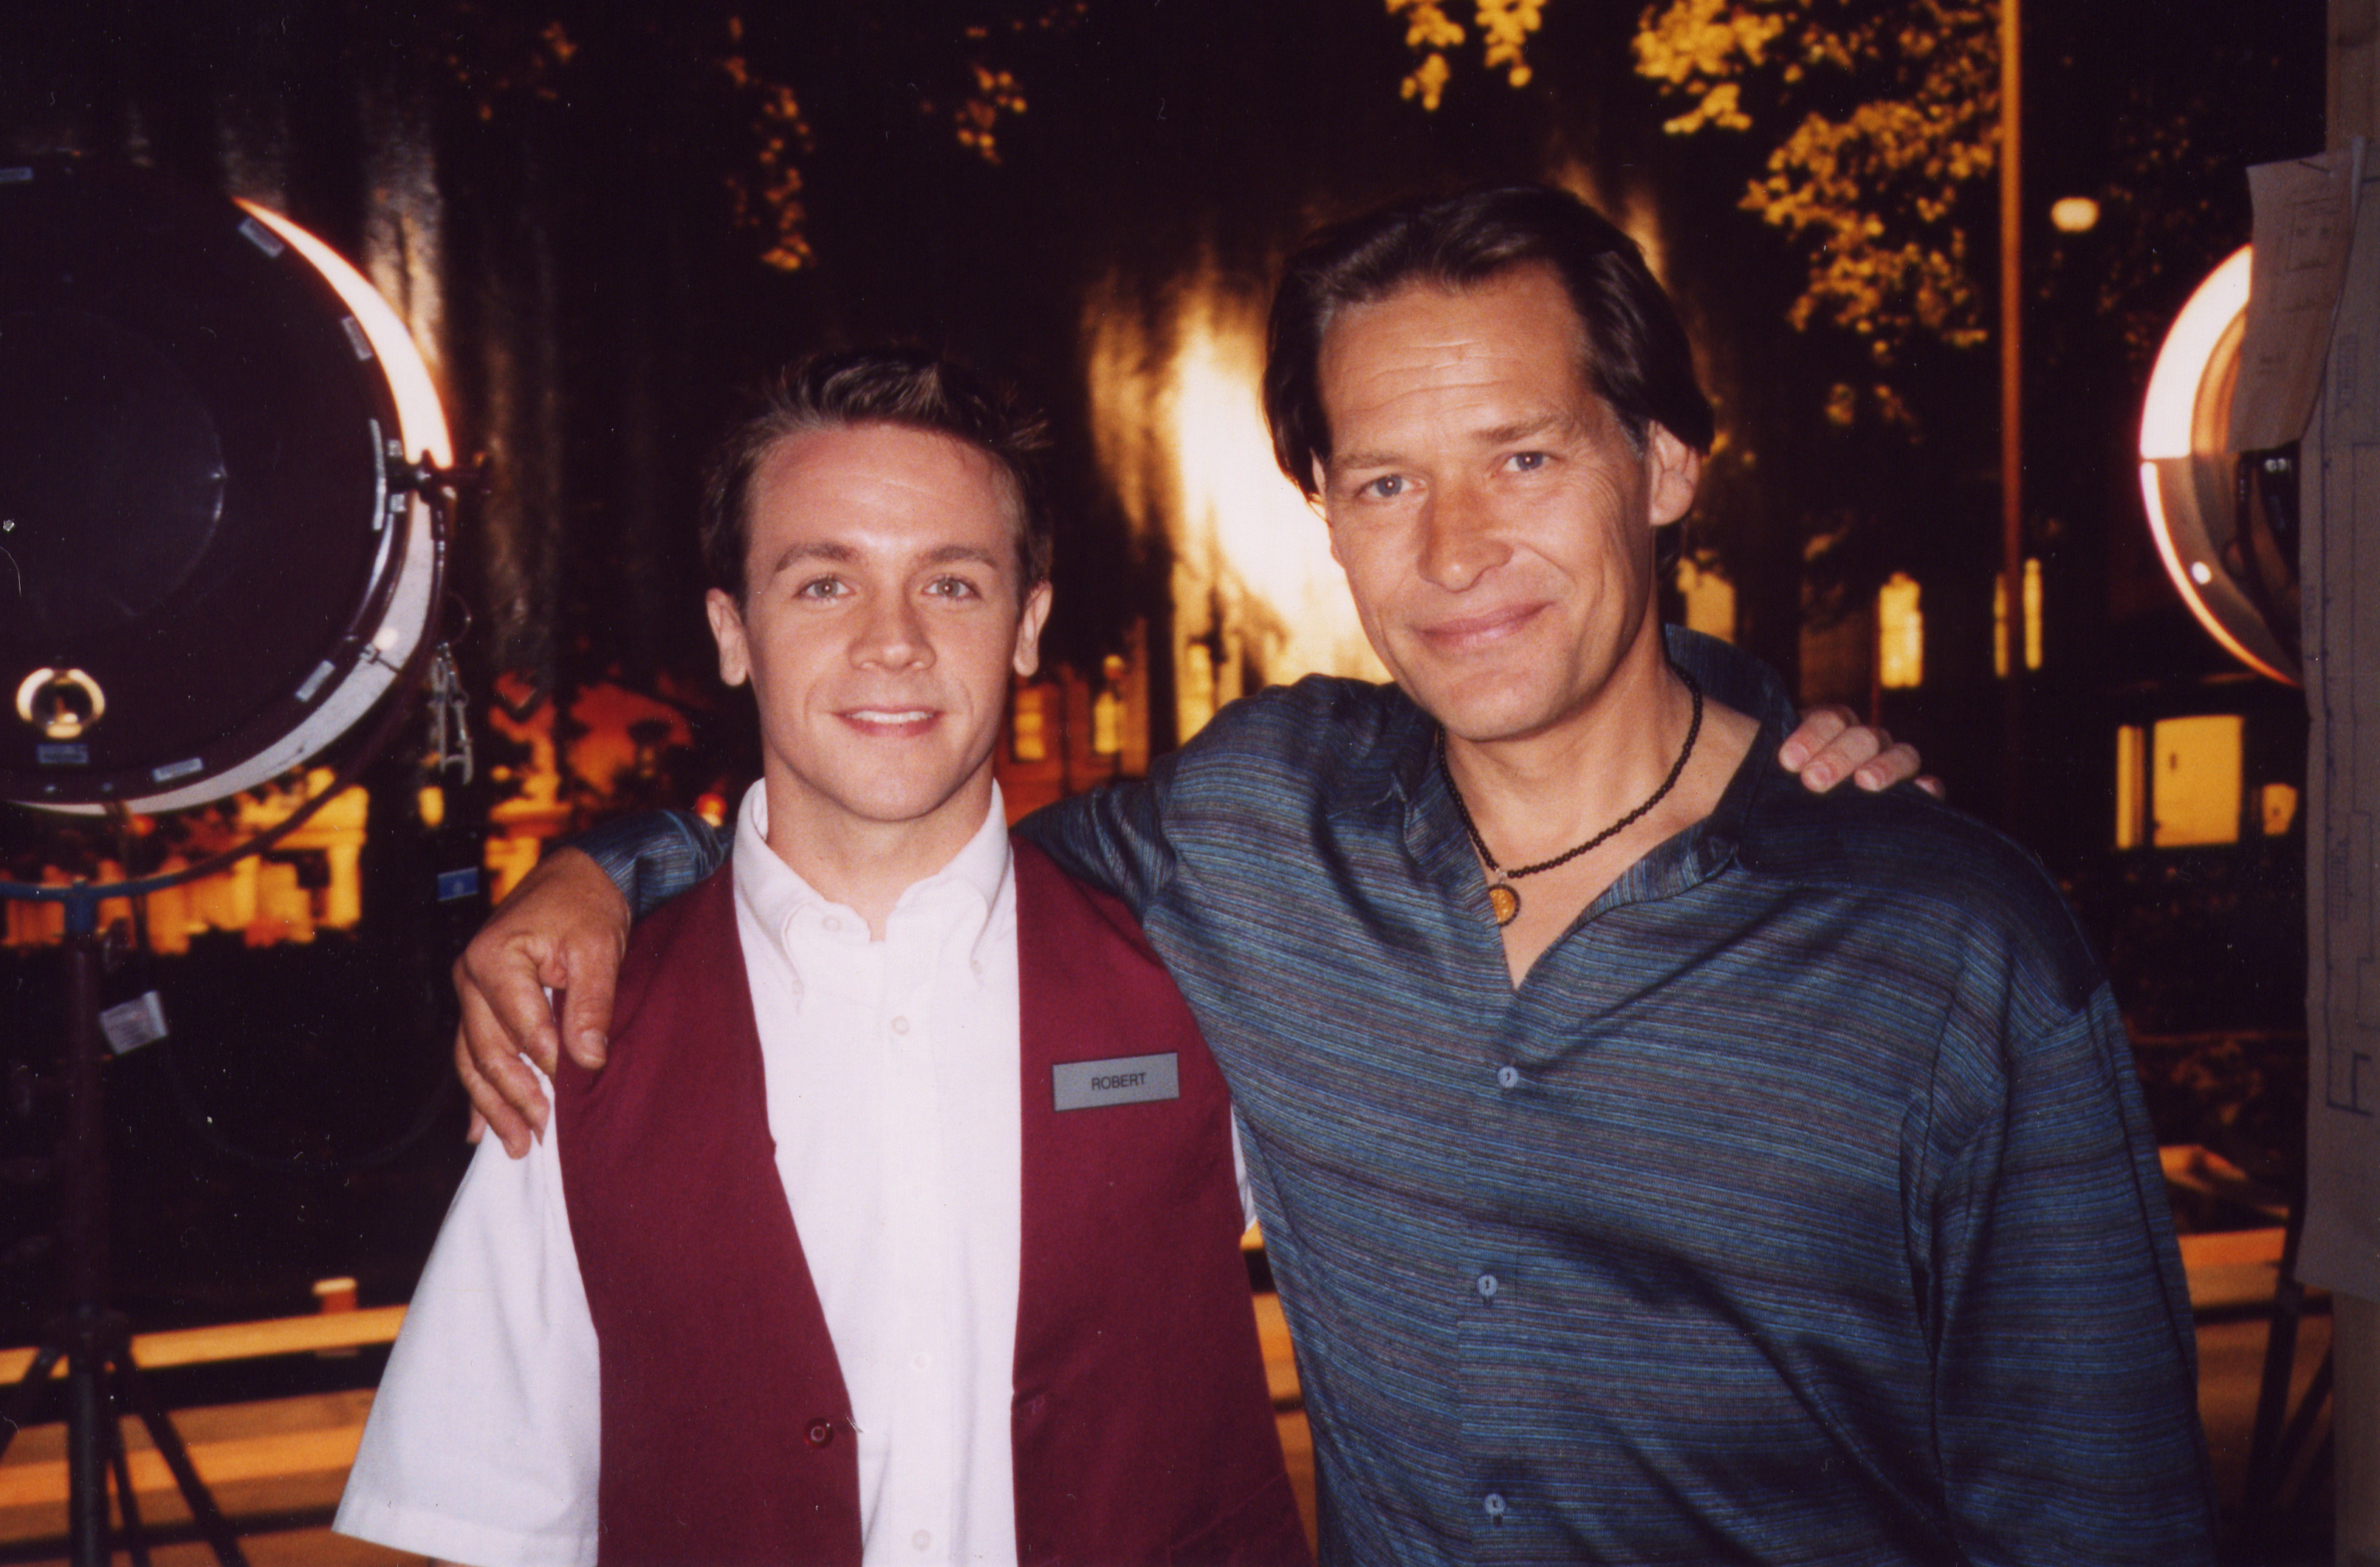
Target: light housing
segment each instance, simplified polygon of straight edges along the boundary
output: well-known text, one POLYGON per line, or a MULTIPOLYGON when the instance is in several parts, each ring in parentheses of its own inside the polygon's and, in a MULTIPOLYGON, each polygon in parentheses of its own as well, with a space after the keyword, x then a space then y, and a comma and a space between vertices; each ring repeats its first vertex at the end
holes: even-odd
MULTIPOLYGON (((2140 483, 2153 540, 2171 581, 2194 617, 2225 650, 2258 674, 2291 686, 2300 684, 2300 665, 2288 636, 2258 601, 2273 596, 2256 580, 2240 523, 2236 456, 2226 449, 2249 293, 2251 249, 2243 246, 2216 267, 2188 300, 2167 335, 2149 382, 2140 430, 2140 483)), ((2295 561, 2274 562, 2274 570, 2294 581, 2295 561)))
POLYGON ((435 564, 429 504, 413 490, 419 462, 451 467, 451 444, 427 370, 394 311, 335 251, 284 217, 140 169, 66 157, 0 169, 0 538, 18 592, 14 613, 0 617, 0 692, 32 692, 0 716, 0 799, 84 813, 118 802, 146 812, 205 803, 261 784, 301 764, 336 740, 384 696, 429 626, 435 564), (55 710, 67 701, 103 709, 67 735, 55 710))

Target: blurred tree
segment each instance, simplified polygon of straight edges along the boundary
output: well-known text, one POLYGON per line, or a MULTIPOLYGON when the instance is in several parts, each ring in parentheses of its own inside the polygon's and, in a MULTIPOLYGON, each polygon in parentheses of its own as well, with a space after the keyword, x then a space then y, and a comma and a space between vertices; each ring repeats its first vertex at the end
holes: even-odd
MULTIPOLYGON (((1767 150, 1738 204, 1786 235, 1807 266, 1787 316, 1796 330, 1821 323, 1852 333, 1883 373, 1871 387, 1837 380, 1823 394, 1826 420, 1843 427, 1864 416, 1910 429, 1909 376, 1894 373, 1918 342, 1973 348, 1987 337, 1999 120, 1998 0, 1658 0, 1642 13, 1633 43, 1636 69, 1685 107, 1664 126, 1674 136, 1714 130, 1755 134, 1767 150)), ((2291 0, 2257 14, 2240 6, 2169 9, 2121 0, 2078 15, 2049 7, 2029 18, 2027 52, 2043 73, 2032 96, 2028 185, 2044 195, 2092 194, 2100 220, 2088 239, 2028 236, 2045 262, 2031 285, 2034 302, 2076 305, 2095 343, 2112 324, 2132 368, 2143 371, 2180 298, 2214 259, 2247 237, 2243 164, 2312 147, 2319 136, 2300 46, 2320 11, 2291 0), (2087 281, 2061 264, 2085 254, 2093 265, 2087 281)))
MULTIPOLYGON (((1448 15, 1443 0, 1386 0, 1388 14, 1406 19, 1405 47, 1419 59, 1400 86, 1403 98, 1418 101, 1425 111, 1437 111, 1452 71, 1446 52, 1466 40, 1465 29, 1448 15)), ((1481 38, 1481 65, 1488 71, 1502 70, 1511 88, 1525 87, 1534 77, 1525 58, 1526 44, 1541 25, 1545 0, 1475 0, 1475 22, 1481 38)))
MULTIPOLYGON (((1889 364, 1912 337, 1923 334, 1961 347, 1985 339, 1968 234, 1980 215, 1974 195, 1996 168, 1998 106, 1997 5, 1988 0, 1912 0, 1883 6, 1867 0, 1671 0, 1644 12, 1634 43, 1638 69, 1690 105, 1665 125, 1674 135, 1791 122, 1740 204, 1789 235, 1808 260, 1808 278, 1790 314, 1797 329, 1819 320, 1857 334, 1879 364, 1889 364)), ((1843 423, 1848 384, 1831 397, 1828 417, 1843 423)))

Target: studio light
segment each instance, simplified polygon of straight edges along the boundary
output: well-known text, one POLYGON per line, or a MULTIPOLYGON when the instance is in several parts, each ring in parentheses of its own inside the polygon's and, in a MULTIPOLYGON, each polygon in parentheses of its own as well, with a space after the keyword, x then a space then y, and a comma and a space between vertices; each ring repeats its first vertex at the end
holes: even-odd
POLYGON ((62 158, 0 169, 0 798, 57 810, 167 809, 218 799, 296 768, 347 731, 386 693, 428 626, 434 568, 431 510, 416 489, 421 463, 448 468, 452 450, 427 370, 393 310, 332 249, 282 216, 137 170, 62 158))
MULTIPOLYGON (((2219 264, 2188 300, 2168 334, 2149 382, 2140 431, 2140 481, 2153 539, 2169 577, 2195 618, 2223 648, 2255 672, 2289 685, 2298 685, 2293 517, 2285 525, 2289 537, 2277 539, 2264 505, 2242 499, 2254 486, 2242 480, 2239 456, 2225 449, 2249 295, 2251 251, 2245 246, 2219 264)), ((2293 452, 2254 455, 2255 463, 2294 465, 2293 452)))
MULTIPOLYGON (((342 735, 413 669, 439 594, 452 474, 448 437, 425 369, 386 303, 329 248, 284 218, 140 170, 59 157, 0 169, 0 799, 64 811, 170 808, 223 798, 296 767, 342 735)), ((254 839, 200 864, 134 882, 55 886, 0 881, 6 897, 64 903, 67 1034, 59 1069, 65 1300, 44 1330, 28 1381, 38 1384, 63 1360, 67 1382, 70 1559, 84 1567, 111 1561, 107 1475, 113 1469, 135 1560, 147 1560, 116 1425, 124 1413, 141 1415, 220 1564, 240 1567, 245 1554, 133 1359, 127 1317, 107 1305, 107 1160, 98 1002, 103 959, 99 901, 184 882, 265 849, 331 796, 327 792, 254 839)), ((388 737, 394 707, 347 763, 351 777, 388 737)))

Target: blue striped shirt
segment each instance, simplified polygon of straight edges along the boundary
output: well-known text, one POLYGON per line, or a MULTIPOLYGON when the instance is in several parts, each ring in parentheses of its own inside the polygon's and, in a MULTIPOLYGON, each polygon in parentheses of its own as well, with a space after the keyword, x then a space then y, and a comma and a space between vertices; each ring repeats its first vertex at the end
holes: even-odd
MULTIPOLYGON (((1431 759, 1433 724, 1394 688, 1316 678, 1233 705, 1144 784, 1082 797, 1032 819, 1023 830, 1137 910, 1230 1075, 1316 1439, 1324 1560, 1338 1562, 2196 1562, 2213 1559, 2187 1294, 2128 1045, 2110 996, 2055 890, 2027 855, 1913 790, 1817 800, 1770 761, 1791 711, 1771 675, 1726 648, 1672 632, 1672 648, 1718 698, 1763 720, 1763 734, 1713 814, 1645 856, 1512 986, 1460 820, 1431 759)), ((684 825, 646 848, 695 870, 714 847, 684 825)))

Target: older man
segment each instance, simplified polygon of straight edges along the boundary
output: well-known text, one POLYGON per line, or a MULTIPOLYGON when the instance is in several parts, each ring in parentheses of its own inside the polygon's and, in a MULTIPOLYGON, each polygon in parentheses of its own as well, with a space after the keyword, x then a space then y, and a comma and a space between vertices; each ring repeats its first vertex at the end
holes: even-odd
MULTIPOLYGON (((1319 502, 1367 633, 1396 685, 1311 680, 1236 704, 1143 784, 1068 803, 1026 831, 1135 909, 1184 990, 1230 1079, 1316 1433, 1324 1558, 1337 1561, 2180 1562, 2209 1559, 2211 1525, 2185 1289, 2126 1040, 2107 990, 2052 887, 2027 856, 1912 790, 1820 803, 1771 763, 1790 714, 1772 675, 1725 648, 1660 626, 1654 610, 1655 536, 1691 507, 1713 426, 1675 313, 1625 237, 1561 192, 1516 187, 1391 208, 1317 237, 1291 262, 1274 309, 1266 402, 1282 469, 1319 502)), ((532 959, 591 974, 617 936, 618 901, 558 868, 548 918, 525 906, 472 959, 504 1014, 529 1017, 532 959)), ((515 1043, 481 1028, 481 1065, 503 1071, 515 1043)))

